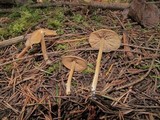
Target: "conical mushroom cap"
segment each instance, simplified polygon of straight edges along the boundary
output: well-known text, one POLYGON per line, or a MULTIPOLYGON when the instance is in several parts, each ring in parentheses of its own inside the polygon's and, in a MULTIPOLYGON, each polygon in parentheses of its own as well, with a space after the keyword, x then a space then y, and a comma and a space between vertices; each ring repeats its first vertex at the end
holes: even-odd
POLYGON ((100 42, 102 39, 103 41, 103 52, 108 52, 116 50, 120 47, 121 43, 121 41, 118 34, 115 32, 111 30, 105 29, 102 29, 95 31, 90 34, 89 38, 89 42, 92 48, 96 48, 95 49, 99 50, 100 42))
POLYGON ((57 35, 56 31, 51 30, 47 29, 40 28, 42 29, 39 29, 33 32, 30 38, 28 38, 25 44, 27 46, 33 46, 31 45, 40 43, 43 36, 42 37, 42 33, 45 33, 43 34, 49 36, 53 35, 57 35))
POLYGON ((37 30, 33 32, 30 38, 28 38, 25 44, 27 46, 32 46, 34 44, 40 43, 42 38, 42 35, 40 31, 38 30, 37 30))
POLYGON ((79 71, 80 72, 87 68, 87 62, 83 59, 79 57, 75 56, 63 56, 62 58, 62 62, 66 68, 67 67, 69 69, 71 69, 72 64, 75 60, 75 67, 74 71, 79 71))

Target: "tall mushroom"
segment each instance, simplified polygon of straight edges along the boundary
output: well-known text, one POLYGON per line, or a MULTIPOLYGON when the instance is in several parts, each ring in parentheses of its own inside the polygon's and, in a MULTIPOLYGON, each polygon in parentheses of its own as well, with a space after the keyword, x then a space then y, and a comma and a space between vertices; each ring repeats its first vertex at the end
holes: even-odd
POLYGON ((63 56, 62 58, 62 62, 66 68, 70 69, 70 70, 66 86, 66 94, 69 95, 71 91, 70 89, 71 87, 71 82, 74 70, 75 71, 76 71, 80 72, 84 70, 84 68, 85 70, 87 66, 87 62, 83 59, 79 57, 75 56, 63 56))
POLYGON ((120 47, 121 41, 117 33, 111 30, 105 29, 102 29, 95 31, 90 34, 89 38, 89 42, 92 48, 98 49, 99 51, 96 63, 96 67, 94 77, 92 83, 91 90, 94 94, 95 93, 98 80, 98 76, 100 71, 100 64, 102 56, 102 52, 108 52, 116 50, 120 47))
POLYGON ((50 62, 48 58, 47 52, 46 51, 46 47, 44 37, 46 35, 48 36, 53 35, 57 35, 56 31, 51 30, 47 29, 40 28, 42 29, 39 29, 33 32, 30 38, 28 38, 25 44, 26 47, 21 51, 22 52, 18 54, 17 57, 17 58, 21 58, 27 51, 28 49, 32 47, 33 44, 37 44, 41 42, 41 46, 42 52, 44 59, 48 65, 50 62))

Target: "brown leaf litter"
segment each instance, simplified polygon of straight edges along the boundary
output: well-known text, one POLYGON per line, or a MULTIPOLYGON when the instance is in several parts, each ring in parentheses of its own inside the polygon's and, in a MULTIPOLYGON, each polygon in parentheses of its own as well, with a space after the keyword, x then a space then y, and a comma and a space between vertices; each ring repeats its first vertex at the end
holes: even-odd
MULTIPOLYGON (((56 119, 69 120, 80 120, 84 119, 89 120, 107 120, 119 120, 117 119, 126 120, 151 119, 160 120, 160 76, 160 50, 159 46, 160 32, 159 26, 149 29, 143 28, 138 24, 129 19, 123 19, 120 11, 113 11, 98 9, 87 8, 85 9, 80 7, 72 12, 72 7, 69 13, 85 15, 86 20, 85 22, 91 27, 84 26, 83 23, 79 24, 72 20, 72 15, 67 13, 65 17, 74 23, 69 26, 65 23, 63 27, 64 33, 65 34, 51 37, 45 37, 46 41, 47 54, 52 62, 52 65, 47 65, 43 59, 40 45, 38 44, 23 57, 19 59, 16 58, 19 49, 23 48, 23 44, 8 46, 0 50, 0 119, 4 120, 6 119, 11 120, 18 119, 25 120, 29 119, 46 120, 56 119), (95 49, 91 48, 88 42, 88 37, 90 33, 102 28, 106 29, 111 29, 120 35, 123 35, 123 41, 119 49, 109 53, 104 52, 100 66, 100 70, 96 93, 92 96, 91 87, 92 79, 94 75, 93 70, 95 69, 98 52, 95 49), (61 56, 72 55, 81 57, 87 61, 87 69, 80 73, 75 71, 71 83, 71 94, 66 96, 66 85, 68 74, 68 69, 63 66, 61 62, 61 56), (85 38, 76 46, 65 49, 57 49, 57 45, 65 45, 70 43, 63 41, 67 40, 74 41, 81 38, 85 38), (95 14, 102 18, 100 22, 93 20, 95 14), (75 28, 73 33, 73 28, 75 28)), ((45 27, 45 24, 39 25, 45 27)))

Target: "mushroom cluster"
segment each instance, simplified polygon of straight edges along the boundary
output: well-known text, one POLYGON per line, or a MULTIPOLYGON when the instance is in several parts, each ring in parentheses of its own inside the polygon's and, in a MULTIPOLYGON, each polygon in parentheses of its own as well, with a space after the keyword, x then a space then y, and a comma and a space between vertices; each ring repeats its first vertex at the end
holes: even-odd
MULTIPOLYGON (((91 33, 89 37, 89 42, 92 48, 99 50, 97 59, 96 64, 95 72, 91 87, 91 92, 92 90, 93 94, 95 93, 98 80, 98 78, 100 70, 100 64, 103 52, 108 52, 116 50, 120 47, 121 41, 118 34, 115 32, 111 30, 105 29, 101 29, 91 33)), ((52 63, 51 62, 48 57, 46 50, 46 46, 44 38, 45 35, 49 36, 52 35, 52 36, 58 34, 54 31, 47 29, 40 29, 33 32, 30 38, 28 38, 25 44, 26 47, 17 55, 17 58, 21 58, 27 51, 30 48, 32 48, 32 45, 35 44, 41 43, 41 48, 44 59, 48 65, 49 64, 52 63)), ((71 56, 63 56, 62 58, 62 62, 66 68, 70 69, 69 75, 68 78, 66 85, 66 93, 68 96, 71 92, 71 82, 74 71, 76 71, 80 72, 87 68, 87 62, 83 59, 79 57, 69 55, 71 56)))
POLYGON ((47 52, 46 50, 46 46, 44 38, 45 34, 47 36, 52 36, 50 35, 54 36, 52 35, 57 35, 56 31, 51 30, 47 29, 40 28, 42 29, 39 29, 35 31, 32 33, 30 38, 28 38, 25 44, 25 48, 17 55, 17 58, 21 58, 27 51, 29 48, 32 48, 32 45, 35 44, 41 43, 41 48, 44 59, 46 62, 46 64, 50 64, 51 62, 48 58, 47 52))

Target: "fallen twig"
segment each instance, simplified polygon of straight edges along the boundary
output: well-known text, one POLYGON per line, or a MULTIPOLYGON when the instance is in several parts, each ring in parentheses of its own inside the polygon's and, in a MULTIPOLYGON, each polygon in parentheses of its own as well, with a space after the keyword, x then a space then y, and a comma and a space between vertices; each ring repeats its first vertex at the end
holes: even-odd
POLYGON ((26 39, 32 34, 27 34, 26 36, 22 35, 17 37, 6 40, 0 42, 0 48, 1 48, 14 44, 24 41, 26 40, 24 39, 26 39))
MULTIPOLYGON (((2 48, 10 45, 17 44, 17 43, 25 41, 28 37, 30 37, 31 34, 27 34, 26 36, 22 35, 17 37, 6 40, 4 40, 0 42, 0 48, 2 48)), ((56 39, 57 39, 61 37, 71 36, 82 35, 87 34, 85 33, 79 33, 75 34, 66 34, 61 36, 49 37, 45 37, 50 40, 53 39, 51 40, 56 39)))
MULTIPOLYGON (((129 3, 108 3, 96 2, 92 2, 87 4, 85 3, 69 2, 56 2, 47 4, 43 3, 39 3, 31 5, 28 5, 28 7, 33 8, 44 8, 49 7, 62 6, 66 5, 71 6, 88 6, 98 8, 100 8, 114 10, 123 10, 129 7, 129 3)), ((12 9, 0 9, 0 13, 10 13, 15 11, 12 9)))

